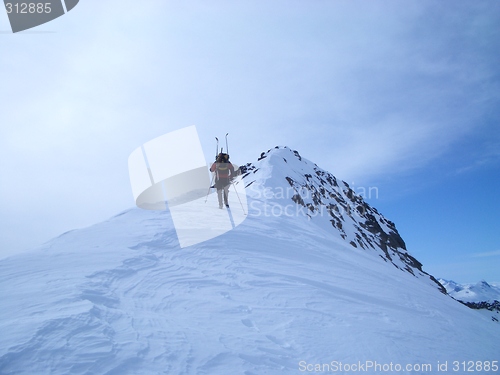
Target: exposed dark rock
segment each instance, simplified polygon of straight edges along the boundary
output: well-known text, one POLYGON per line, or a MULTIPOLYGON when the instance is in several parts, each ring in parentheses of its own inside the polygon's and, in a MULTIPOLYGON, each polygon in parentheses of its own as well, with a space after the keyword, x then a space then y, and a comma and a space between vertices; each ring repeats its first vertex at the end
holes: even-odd
MULTIPOLYGON (((285 178, 289 185, 295 192, 291 198, 294 203, 307 208, 306 216, 313 220, 326 213, 333 230, 337 230, 341 238, 355 248, 378 252, 380 257, 386 262, 390 262, 396 267, 417 277, 426 276, 435 283, 439 290, 446 294, 445 290, 435 278, 423 271, 422 264, 407 252, 406 244, 399 234, 394 223, 381 215, 378 210, 371 206, 344 181, 339 181, 330 173, 315 166, 311 168, 309 164, 310 173, 305 172, 302 175, 295 170, 290 171, 289 175, 285 178), (356 232, 345 231, 352 225, 356 232)), ((255 167, 248 164, 241 170, 246 172, 245 177, 251 172, 255 171, 255 167)), ((299 161, 303 161, 299 153, 285 147, 297 157, 299 161)), ((262 153, 259 160, 267 157, 267 153, 262 153)), ((283 157, 284 162, 288 163, 287 159, 283 157)))
POLYGON ((296 157, 301 161, 302 161, 302 159, 299 153, 298 152, 294 150, 293 152, 296 157))
POLYGON ((291 199, 297 204, 298 204, 305 207, 305 203, 300 195, 301 194, 295 194, 291 199))
POLYGON ((484 302, 465 302, 460 300, 456 300, 468 307, 472 309, 485 309, 489 311, 496 311, 500 312, 500 302, 496 300, 492 302, 482 301, 484 302))

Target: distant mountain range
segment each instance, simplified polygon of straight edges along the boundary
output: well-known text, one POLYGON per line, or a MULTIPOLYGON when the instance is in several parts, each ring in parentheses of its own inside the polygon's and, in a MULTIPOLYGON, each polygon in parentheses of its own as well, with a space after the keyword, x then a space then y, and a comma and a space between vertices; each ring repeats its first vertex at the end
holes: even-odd
POLYGON ((494 284, 490 284, 483 280, 475 284, 460 284, 451 280, 439 279, 439 281, 444 287, 449 295, 470 308, 485 311, 483 312, 492 317, 492 320, 499 322, 500 320, 500 285, 494 284))

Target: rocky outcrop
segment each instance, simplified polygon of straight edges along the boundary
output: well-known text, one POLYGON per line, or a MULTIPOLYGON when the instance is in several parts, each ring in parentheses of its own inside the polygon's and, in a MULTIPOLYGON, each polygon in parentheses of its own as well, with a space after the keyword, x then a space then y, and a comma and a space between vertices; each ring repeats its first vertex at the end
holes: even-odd
MULTIPOLYGON (((273 173, 283 178, 283 186, 293 190, 286 198, 302 208, 308 219, 329 221, 333 230, 337 231, 340 237, 354 248, 369 251, 376 251, 384 261, 392 263, 396 267, 415 276, 424 276, 429 278, 441 292, 446 294, 446 290, 435 278, 423 271, 421 263, 407 252, 405 243, 399 234, 394 223, 387 219, 372 207, 345 182, 337 180, 335 176, 303 158, 298 152, 285 147, 277 147, 261 154, 258 161, 272 163, 273 173)), ((258 165, 249 163, 241 167, 241 171, 246 182, 246 186, 250 186, 254 181, 253 176, 259 169, 258 165)))

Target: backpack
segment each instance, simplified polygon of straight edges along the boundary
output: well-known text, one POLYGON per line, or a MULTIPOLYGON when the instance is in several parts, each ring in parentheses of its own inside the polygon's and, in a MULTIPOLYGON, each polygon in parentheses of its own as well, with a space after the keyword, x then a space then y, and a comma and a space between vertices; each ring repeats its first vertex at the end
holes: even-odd
POLYGON ((220 153, 217 158, 216 162, 216 166, 217 174, 218 178, 229 178, 229 156, 228 154, 220 153))

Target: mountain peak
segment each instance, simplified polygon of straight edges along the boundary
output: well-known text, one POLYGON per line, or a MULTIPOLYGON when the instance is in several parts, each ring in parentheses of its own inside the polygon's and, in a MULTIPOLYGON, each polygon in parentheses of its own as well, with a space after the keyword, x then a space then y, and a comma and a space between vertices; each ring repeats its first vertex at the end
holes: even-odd
POLYGON ((489 283, 484 280, 482 280, 477 283, 477 286, 485 289, 490 289, 491 287, 489 283))
POLYGON ((248 195, 261 202, 264 208, 282 206, 281 210, 273 209, 281 215, 300 216, 304 219, 313 221, 322 228, 335 232, 339 238, 349 244, 353 249, 367 251, 377 255, 384 261, 392 264, 397 268, 416 276, 429 279, 432 285, 438 288, 442 293, 447 293, 440 283, 432 276, 423 271, 422 264, 407 251, 405 242, 399 234, 394 223, 386 218, 375 208, 371 206, 344 181, 339 180, 329 172, 324 170, 314 163, 301 156, 299 152, 284 146, 278 146, 261 153, 256 163, 249 163, 241 167, 248 195))

